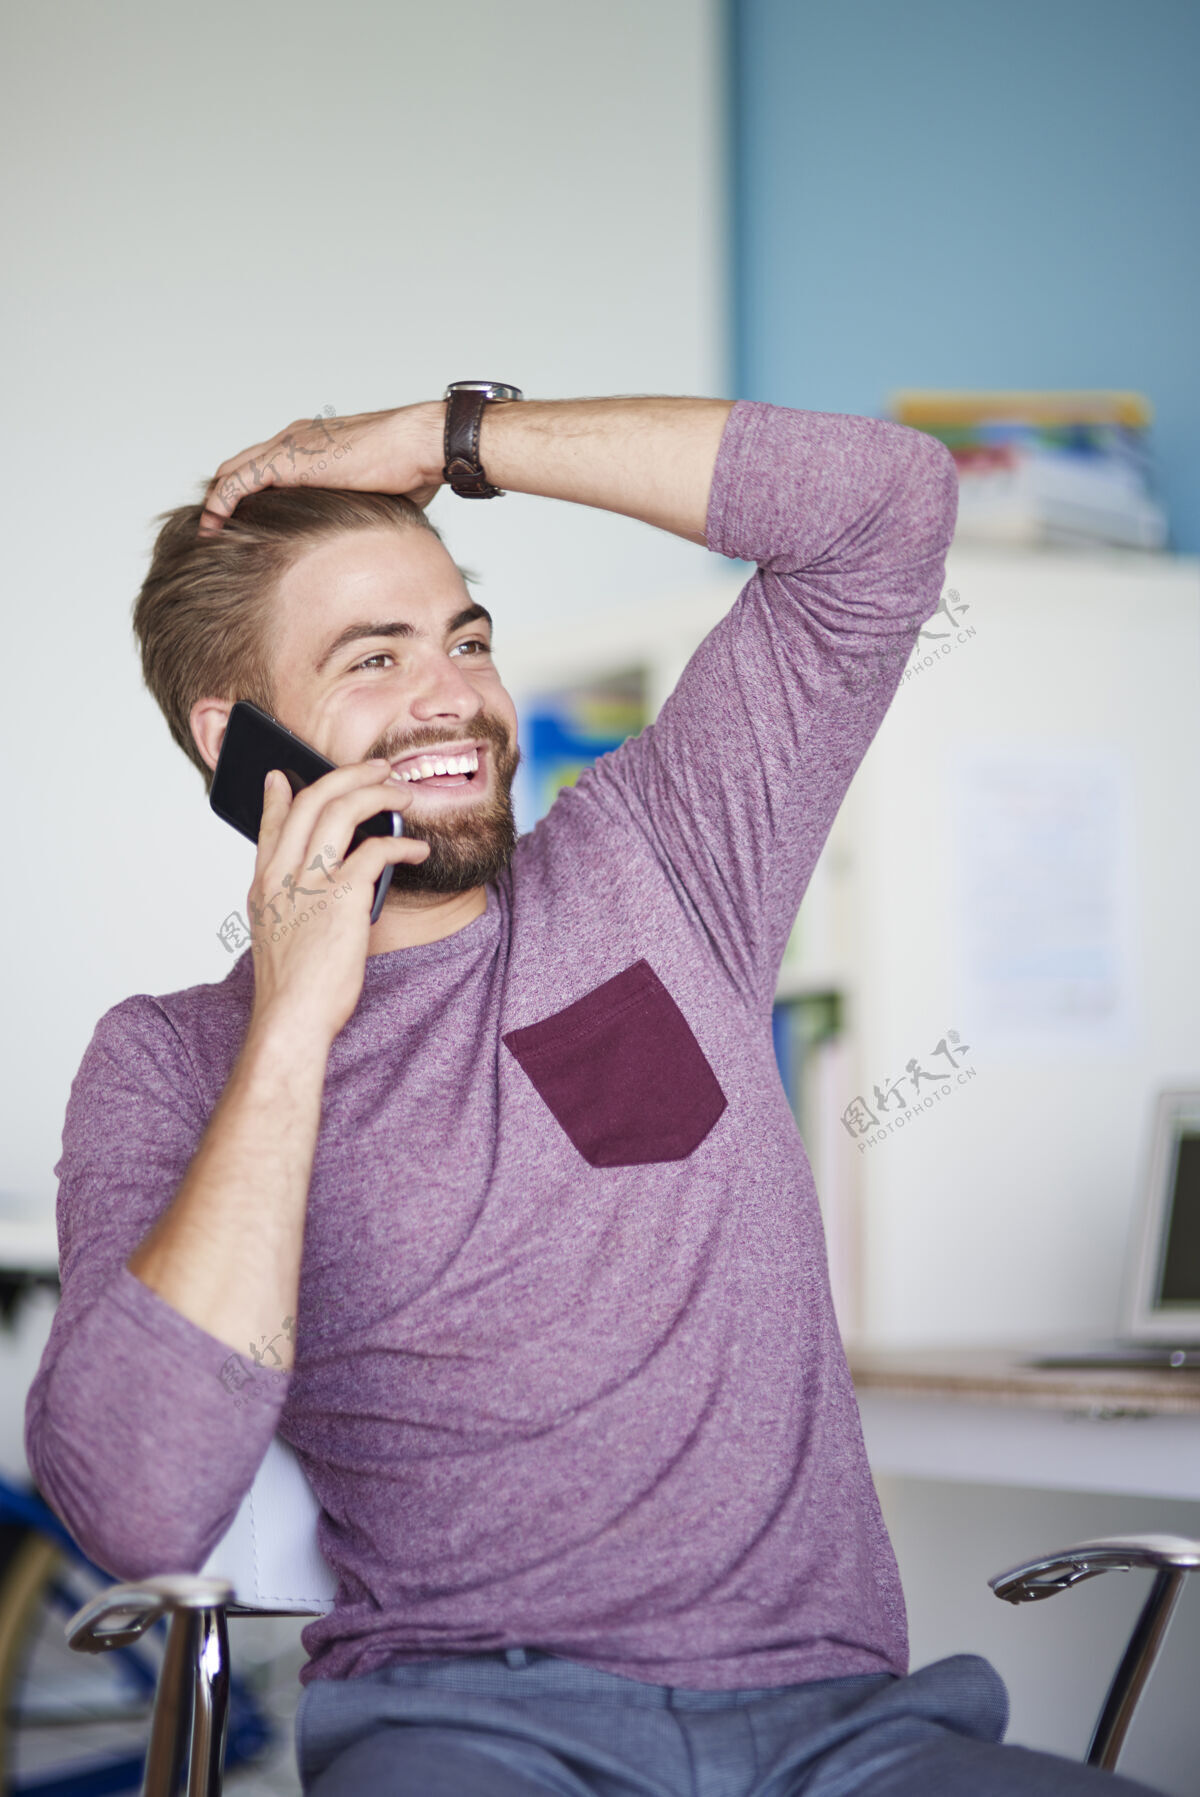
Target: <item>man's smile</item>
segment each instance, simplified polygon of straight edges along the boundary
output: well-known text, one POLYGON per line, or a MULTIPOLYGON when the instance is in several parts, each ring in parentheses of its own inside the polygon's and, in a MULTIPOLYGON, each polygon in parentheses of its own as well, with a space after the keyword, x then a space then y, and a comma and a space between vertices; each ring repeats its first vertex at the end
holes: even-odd
POLYGON ((482 743, 459 743, 414 752, 395 761, 393 765, 392 779, 438 791, 482 791, 488 784, 487 761, 487 745, 482 743))

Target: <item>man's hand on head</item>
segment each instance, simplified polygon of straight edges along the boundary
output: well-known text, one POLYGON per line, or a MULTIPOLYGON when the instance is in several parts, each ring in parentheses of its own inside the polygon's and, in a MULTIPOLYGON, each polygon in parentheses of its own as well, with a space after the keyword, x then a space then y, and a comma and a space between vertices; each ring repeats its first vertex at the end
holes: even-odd
POLYGON ((324 416, 296 421, 269 439, 244 450, 222 463, 207 488, 198 534, 202 536, 219 532, 242 498, 271 486, 312 486, 405 495, 423 509, 431 502, 441 483, 445 407, 441 400, 341 418, 324 416))

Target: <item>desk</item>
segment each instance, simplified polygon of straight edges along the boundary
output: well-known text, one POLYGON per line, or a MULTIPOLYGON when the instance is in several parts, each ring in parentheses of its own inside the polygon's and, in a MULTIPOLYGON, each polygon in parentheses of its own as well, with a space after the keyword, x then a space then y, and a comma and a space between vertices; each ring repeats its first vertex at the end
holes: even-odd
POLYGON ((1024 1367, 1019 1349, 858 1351, 849 1355, 871 1467, 878 1476, 941 1480, 1200 1500, 1200 1370, 1046 1370, 1024 1367))

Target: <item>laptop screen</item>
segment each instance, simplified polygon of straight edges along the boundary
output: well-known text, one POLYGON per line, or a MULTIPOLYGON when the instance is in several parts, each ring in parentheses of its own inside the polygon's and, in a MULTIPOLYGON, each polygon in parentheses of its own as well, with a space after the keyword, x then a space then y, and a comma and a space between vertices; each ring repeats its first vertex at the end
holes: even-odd
POLYGON ((1200 1307, 1200 1134, 1182 1132, 1176 1136, 1172 1191, 1160 1269, 1159 1286, 1153 1303, 1156 1309, 1178 1306, 1200 1307))

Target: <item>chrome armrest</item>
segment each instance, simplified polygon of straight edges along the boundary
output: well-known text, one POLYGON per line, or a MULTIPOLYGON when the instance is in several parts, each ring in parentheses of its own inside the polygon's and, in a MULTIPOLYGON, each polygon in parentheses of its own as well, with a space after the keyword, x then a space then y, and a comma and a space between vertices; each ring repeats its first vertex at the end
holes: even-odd
POLYGON ((231 1602, 234 1588, 230 1580, 188 1575, 161 1575, 143 1581, 113 1585, 74 1614, 65 1625, 69 1646, 80 1652, 98 1653, 133 1642, 166 1612, 225 1608, 231 1602))
POLYGON ((1015 1604, 1046 1598, 1105 1572, 1141 1568, 1157 1570, 1175 1568, 1186 1572, 1200 1567, 1200 1541, 1172 1535, 1149 1534, 1111 1537, 1090 1540, 1023 1564, 992 1577, 988 1583, 998 1597, 1015 1604))
POLYGON ((1156 1575, 1109 1689, 1087 1752, 1086 1762, 1111 1771, 1115 1766, 1138 1702, 1163 1643, 1186 1574, 1200 1567, 1200 1541, 1174 1535, 1147 1534, 1111 1537, 1088 1541, 1026 1563, 994 1576, 988 1582, 997 1596, 1015 1604, 1047 1598, 1086 1580, 1114 1570, 1150 1569, 1156 1575))
POLYGON ((232 1580, 194 1575, 164 1575, 113 1586, 75 1613, 65 1625, 69 1645, 78 1651, 96 1653, 133 1642, 166 1612, 171 1618, 156 1692, 141 1797, 176 1797, 187 1761, 187 1797, 214 1797, 221 1789, 227 1731, 229 1692, 229 1659, 226 1611, 235 1590, 232 1580))

